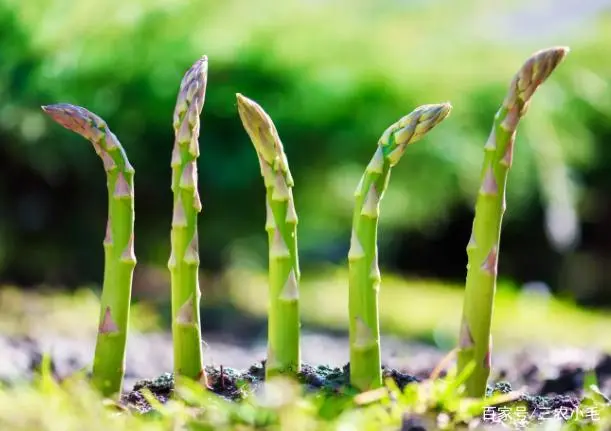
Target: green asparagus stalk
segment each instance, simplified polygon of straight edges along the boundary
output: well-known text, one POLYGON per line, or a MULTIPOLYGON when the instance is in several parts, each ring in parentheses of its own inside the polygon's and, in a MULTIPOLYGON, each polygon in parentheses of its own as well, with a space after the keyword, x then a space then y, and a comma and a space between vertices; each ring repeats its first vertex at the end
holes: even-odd
POLYGON ((268 233, 269 249, 269 301, 268 324, 268 347, 266 367, 266 377, 270 377, 282 373, 296 373, 300 371, 300 327, 298 286, 300 278, 297 241, 297 226, 298 220, 292 194, 293 181, 281 140, 269 115, 257 103, 237 93, 238 110, 242 122, 256 150, 266 191, 267 220, 265 226, 268 233))
POLYGON ((105 253, 105 263, 103 287, 101 299, 101 309, 92 375, 93 384, 106 396, 112 396, 120 393, 124 374, 125 352, 128 326, 133 274, 136 263, 134 248, 134 170, 117 138, 109 129, 105 121, 95 114, 83 108, 67 104, 58 104, 41 107, 51 118, 64 127, 77 133, 90 141, 101 160, 107 175, 108 199, 108 218, 105 238, 103 242, 105 253))
POLYGON ((355 192, 356 199, 349 255, 349 299, 350 373, 351 385, 362 391, 378 388, 382 385, 378 296, 381 279, 378 266, 377 231, 379 212, 379 205, 389 182, 391 170, 400 160, 409 144, 416 142, 448 116, 451 110, 450 103, 421 106, 386 129, 378 143, 378 147, 366 169, 355 192))
POLYGON ((199 305, 201 296, 198 273, 199 257, 197 218, 202 208, 198 188, 197 159, 200 153, 199 144, 200 118, 205 99, 208 66, 207 57, 203 56, 185 73, 180 86, 173 118, 173 126, 175 133, 175 142, 171 158, 172 178, 171 188, 174 196, 173 213, 171 228, 171 254, 167 265, 171 273, 172 325, 175 374, 199 381, 206 385, 207 380, 203 363, 199 305))
POLYGON ((484 149, 484 160, 481 175, 481 185, 475 207, 475 215, 471 237, 467 246, 468 266, 462 320, 459 338, 458 369, 459 374, 473 360, 475 364, 474 370, 466 382, 467 395, 479 398, 485 394, 487 380, 490 375, 492 338, 490 332, 496 284, 501 225, 506 205, 505 200, 505 191, 508 173, 511 166, 516 129, 520 119, 526 114, 532 96, 538 87, 546 80, 568 52, 567 47, 553 47, 533 54, 524 64, 513 79, 506 96, 494 119, 494 124, 484 149))

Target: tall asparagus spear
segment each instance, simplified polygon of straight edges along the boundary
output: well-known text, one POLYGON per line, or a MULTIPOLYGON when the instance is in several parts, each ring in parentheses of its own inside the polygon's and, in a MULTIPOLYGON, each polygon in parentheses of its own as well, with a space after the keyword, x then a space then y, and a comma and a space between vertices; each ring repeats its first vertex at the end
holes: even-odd
POLYGON ((511 166, 515 136, 518 122, 526 113, 532 96, 540 84, 546 80, 568 52, 567 47, 553 47, 533 54, 524 64, 512 80, 509 90, 500 108, 495 116, 493 127, 484 149, 484 159, 481 177, 481 186, 476 203, 472 235, 467 247, 468 265, 462 320, 459 338, 458 369, 460 373, 473 360, 475 369, 466 382, 467 392, 470 396, 479 397, 484 395, 491 364, 491 348, 492 340, 490 331, 496 282, 502 218, 505 208, 505 191, 508 172, 511 166))
POLYGON ((203 364, 199 306, 201 295, 198 276, 199 260, 197 217, 202 208, 198 188, 197 159, 199 155, 199 145, 200 117, 205 99, 207 80, 207 57, 203 56, 187 71, 182 80, 177 98, 173 121, 175 133, 175 142, 171 158, 172 176, 171 188, 174 195, 174 205, 171 234, 171 253, 168 264, 171 275, 172 309, 172 324, 174 355, 174 370, 176 374, 206 383, 206 376, 203 364))
POLYGON ((103 163, 107 176, 108 198, 108 218, 105 238, 103 242, 105 253, 105 265, 100 318, 93 368, 92 383, 106 396, 111 396, 120 392, 123 378, 126 342, 129 319, 129 309, 131 296, 133 272, 136 262, 134 250, 134 170, 116 136, 111 132, 103 119, 84 108, 67 104, 56 104, 41 107, 51 118, 64 127, 79 134, 90 141, 103 163))
POLYGON ((266 190, 267 221, 265 227, 268 233, 269 247, 269 284, 268 341, 268 355, 266 365, 266 374, 267 378, 282 372, 294 373, 300 371, 300 337, 299 298, 298 285, 300 277, 297 243, 297 224, 298 220, 292 194, 293 181, 281 140, 269 115, 255 102, 237 93, 238 110, 242 122, 254 146, 258 156, 266 190))
POLYGON ((348 256, 349 262, 350 374, 351 384, 359 390, 368 390, 382 386, 379 324, 378 293, 381 280, 377 255, 377 229, 379 213, 379 205, 389 182, 391 170, 400 160, 409 144, 414 143, 448 116, 451 110, 450 103, 421 106, 386 129, 378 143, 378 147, 364 173, 355 192, 356 199, 350 248, 348 256))

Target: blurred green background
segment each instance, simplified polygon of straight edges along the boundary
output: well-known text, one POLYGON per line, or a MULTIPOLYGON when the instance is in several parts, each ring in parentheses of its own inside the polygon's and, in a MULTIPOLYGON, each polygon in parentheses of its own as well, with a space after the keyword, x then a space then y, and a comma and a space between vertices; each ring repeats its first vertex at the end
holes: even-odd
MULTIPOLYGON (((611 307, 611 144, 611 16, 608 2, 600 0, 551 2, 466 0, 323 1, 319 0, 261 1, 111 0, 0 0, 0 284, 34 288, 42 284, 72 288, 101 282, 103 268, 102 241, 106 215, 105 180, 101 164, 87 142, 44 118, 39 105, 60 102, 82 105, 104 117, 124 145, 136 172, 136 252, 139 261, 134 296, 168 297, 166 278, 172 200, 169 159, 173 142, 172 113, 181 76, 201 54, 209 56, 209 80, 201 130, 200 185, 203 207, 199 228, 205 298, 225 295, 215 282, 229 267, 264 272, 267 256, 264 223, 264 191, 255 154, 236 112, 235 93, 240 92, 260 103, 273 118, 285 145, 294 178, 302 265, 305 275, 345 264, 351 222, 352 193, 383 129, 419 105, 449 100, 455 106, 451 116, 429 136, 413 147, 395 170, 381 210, 380 258, 383 271, 416 280, 437 280, 460 287, 465 275, 466 252, 485 141, 493 118, 514 73, 532 52, 553 45, 569 45, 573 51, 536 96, 518 132, 514 163, 510 175, 499 271, 511 286, 518 288, 526 283, 585 306, 611 307)), ((244 295, 262 287, 244 277, 241 282, 244 295)))

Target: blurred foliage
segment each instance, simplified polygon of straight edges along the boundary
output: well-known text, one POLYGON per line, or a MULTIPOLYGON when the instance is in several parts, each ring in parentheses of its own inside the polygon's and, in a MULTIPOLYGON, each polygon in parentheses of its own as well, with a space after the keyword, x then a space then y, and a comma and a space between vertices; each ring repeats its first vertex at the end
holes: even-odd
POLYGON ((477 191, 482 151, 494 114, 515 71, 533 51, 554 44, 570 45, 572 52, 550 80, 540 90, 518 134, 514 166, 509 179, 507 222, 521 220, 537 231, 535 207, 545 206, 552 243, 567 245, 578 232, 574 211, 585 221, 595 223, 604 220, 611 180, 604 173, 611 155, 607 141, 611 134, 611 91, 608 85, 611 67, 606 41, 611 37, 608 15, 587 23, 574 13, 579 32, 555 29, 568 12, 551 6, 543 22, 527 23, 537 13, 524 2, 448 1, 271 1, 106 0, 102 6, 98 0, 0 0, 0 272, 23 280, 73 283, 102 276, 102 242, 106 210, 103 168, 88 143, 51 123, 39 111, 40 104, 67 102, 82 105, 104 117, 125 146, 136 171, 136 252, 140 262, 166 263, 168 257, 171 204, 169 157, 173 141, 172 110, 182 73, 203 53, 210 58, 209 81, 201 132, 200 185, 204 208, 200 223, 203 266, 217 267, 247 246, 265 257, 264 192, 254 151, 237 117, 235 93, 240 92, 260 103, 271 115, 285 144, 296 185, 294 193, 300 220, 300 246, 304 260, 321 255, 328 260, 344 259, 351 219, 352 193, 383 129, 418 105, 449 100, 454 105, 453 115, 421 143, 413 147, 395 172, 383 205, 381 241, 387 245, 396 233, 405 230, 431 231, 450 224, 456 211, 470 211, 477 191))
MULTIPOLYGON (((79 337, 88 336, 94 339, 98 329, 96 316, 100 313, 100 301, 91 288, 83 287, 71 294, 60 294, 48 288, 26 293, 13 286, 0 286, 0 333, 6 334, 34 336, 45 336, 51 333, 69 337, 79 337)), ((154 331, 164 327, 163 323, 153 304, 145 302, 135 302, 130 309, 130 326, 133 331, 154 331)))
MULTIPOLYGON (((532 284, 520 291, 517 285, 502 279, 497 292, 492 327, 495 348, 503 349, 527 346, 539 348, 543 346, 563 347, 567 346, 606 351, 611 351, 611 342, 605 329, 611 327, 611 313, 590 311, 579 308, 573 302, 556 298, 541 285, 532 284)), ((417 339, 436 346, 443 350, 450 350, 456 346, 461 314, 462 294, 457 285, 430 280, 407 280, 391 275, 385 275, 380 293, 380 321, 382 334, 417 339)), ((305 325, 317 326, 345 332, 348 319, 347 299, 347 270, 335 268, 329 268, 304 278, 301 283, 300 300, 302 319, 305 325)), ((267 292, 265 274, 243 268, 234 268, 228 274, 227 284, 232 302, 242 311, 265 319, 267 312, 267 292)))
MULTIPOLYGON (((532 283, 522 288, 507 280, 500 280, 497 292, 492 330, 497 348, 504 349, 528 345, 561 347, 568 346, 611 352, 611 343, 607 328, 611 327, 611 312, 584 310, 572 301, 555 297, 542 284, 532 283)), ((405 279, 384 271, 383 287, 380 291, 381 331, 385 335, 420 341, 436 346, 442 350, 450 350, 455 347, 459 330, 462 296, 460 285, 425 279, 405 279)), ((81 286, 76 292, 52 291, 48 288, 35 292, 24 292, 12 286, 0 286, 0 333, 44 337, 51 334, 77 338, 95 337, 100 303, 91 286, 81 286)), ((268 295, 266 272, 254 266, 234 266, 221 277, 206 280, 202 310, 203 335, 221 332, 239 334, 240 339, 256 340, 265 335, 268 295), (228 294, 226 299, 212 297, 211 290, 222 290, 228 294)), ((348 312, 347 305, 347 272, 345 268, 330 266, 321 270, 316 274, 306 274, 302 280, 300 304, 302 321, 305 329, 322 329, 343 334, 347 331, 348 312)), ((167 304, 154 298, 137 295, 132 305, 130 319, 131 329, 136 332, 168 331, 171 319, 167 304)))

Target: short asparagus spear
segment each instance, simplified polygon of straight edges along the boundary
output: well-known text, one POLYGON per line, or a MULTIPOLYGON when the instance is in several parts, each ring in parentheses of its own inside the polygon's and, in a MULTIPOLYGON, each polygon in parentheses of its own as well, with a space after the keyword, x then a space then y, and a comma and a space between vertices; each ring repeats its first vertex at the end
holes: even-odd
POLYGON ((377 231, 379 212, 379 205, 389 182, 391 170, 400 160, 408 145, 417 141, 449 115, 452 107, 449 103, 421 106, 389 127, 379 139, 378 146, 361 179, 355 193, 356 198, 349 254, 349 305, 350 365, 350 380, 352 385, 362 391, 373 389, 382 386, 379 324, 378 293, 381 280, 377 254, 377 231))
POLYGON ((506 96, 494 119, 494 124, 484 149, 484 160, 481 175, 481 185, 475 207, 475 215, 471 237, 467 247, 468 265, 462 320, 459 338, 458 371, 461 372, 473 360, 475 369, 466 382, 467 392, 470 396, 479 397, 484 395, 491 364, 491 348, 492 340, 490 331, 496 283, 502 217, 505 210, 505 191, 508 172, 512 162, 513 148, 518 122, 526 113, 532 96, 540 84, 546 80, 568 52, 568 47, 556 47, 535 52, 524 64, 513 79, 506 96))
POLYGON ((171 229, 171 253, 168 264, 171 275, 172 322, 175 374, 206 383, 206 376, 203 364, 199 306, 201 295, 198 276, 199 260, 197 217, 202 208, 198 188, 198 174, 196 161, 200 153, 199 148, 200 117, 205 99, 207 80, 207 57, 204 56, 194 63, 184 76, 181 83, 174 112, 173 125, 175 133, 175 141, 171 159, 172 177, 171 188, 174 196, 173 215, 171 229))
POLYGON ((103 163, 107 176, 108 197, 109 205, 106 233, 103 243, 105 251, 105 265, 99 326, 94 359, 92 380, 95 386, 106 396, 113 396, 120 392, 124 373, 124 368, 126 341, 129 319, 129 309, 131 296, 133 272, 136 262, 134 248, 134 170, 117 138, 109 129, 105 121, 95 114, 83 108, 67 104, 58 104, 41 107, 51 118, 64 127, 77 133, 89 140, 103 163))
POLYGON ((268 114, 255 102, 237 93, 238 110, 241 120, 254 146, 258 156, 266 190, 267 221, 265 226, 268 233, 269 247, 269 284, 268 341, 268 355, 266 365, 266 377, 270 377, 283 372, 295 373, 300 371, 300 337, 299 298, 298 285, 300 277, 297 242, 297 224, 298 220, 292 194, 293 181, 283 147, 274 124, 268 114))

